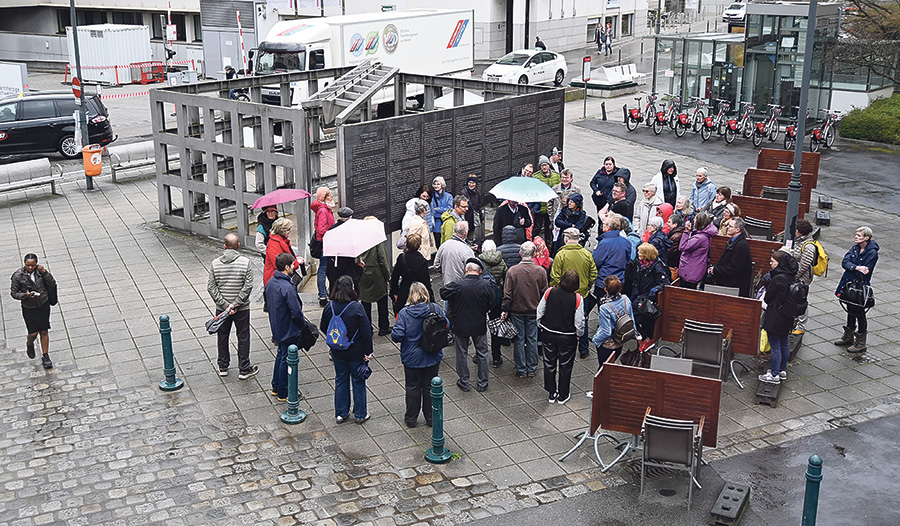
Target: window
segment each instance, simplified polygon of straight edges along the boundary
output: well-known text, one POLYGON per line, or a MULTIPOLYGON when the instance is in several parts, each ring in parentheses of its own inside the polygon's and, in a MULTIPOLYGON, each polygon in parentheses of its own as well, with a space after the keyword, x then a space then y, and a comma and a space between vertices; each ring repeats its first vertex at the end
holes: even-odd
POLYGON ((599 18, 589 18, 587 22, 587 29, 586 42, 595 42, 595 34, 597 26, 599 22, 599 18))
POLYGON ((201 17, 198 15, 193 15, 192 18, 193 22, 194 34, 194 42, 202 41, 202 30, 201 17))
MULTIPOLYGON (((106 11, 96 11, 82 10, 78 9, 76 12, 76 19, 78 26, 104 24, 108 21, 106 11)), ((70 9, 57 9, 58 34, 66 34, 66 27, 71 26, 70 9)))
POLYGON ((324 50, 312 50, 309 54, 309 70, 324 69, 325 67, 325 59, 324 50))
POLYGON ((111 14, 113 24, 132 25, 143 25, 143 21, 141 13, 135 12, 125 12, 113 11, 111 14))
POLYGON ((633 26, 634 14, 623 14, 622 17, 621 32, 619 33, 623 36, 629 36, 633 34, 633 26))
POLYGON ((59 115, 64 116, 69 116, 73 114, 78 108, 75 102, 75 97, 70 97, 72 98, 58 99, 56 102, 58 110, 59 115))
POLYGON ((23 120, 54 118, 57 116, 55 106, 53 100, 25 100, 23 103, 23 120))
POLYGON ((0 106, 0 122, 11 122, 16 119, 17 109, 17 102, 13 102, 1 105, 0 106))
MULTIPOLYGON (((168 22, 165 14, 155 13, 151 15, 152 21, 152 39, 161 40, 165 40, 165 26, 168 22)), ((186 18, 184 14, 180 14, 172 13, 171 18, 172 24, 176 26, 176 41, 186 41, 186 18)))

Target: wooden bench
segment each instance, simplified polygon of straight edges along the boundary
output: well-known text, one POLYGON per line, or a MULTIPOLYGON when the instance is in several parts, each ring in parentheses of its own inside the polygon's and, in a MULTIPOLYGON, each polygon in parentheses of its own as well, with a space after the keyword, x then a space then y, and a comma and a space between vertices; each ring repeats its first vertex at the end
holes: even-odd
MULTIPOLYGON (((794 152, 788 150, 772 149, 762 148, 758 154, 756 168, 763 169, 785 171, 790 173, 794 158, 794 152)), ((808 173, 812 175, 817 182, 818 172, 819 174, 820 154, 811 152, 802 152, 801 165, 801 173, 808 173)))
MULTIPOLYGON (((759 239, 747 239, 756 274, 764 274, 770 270, 769 264, 772 252, 781 248, 782 244, 778 242, 759 239)), ((729 237, 720 235, 711 238, 711 242, 709 256, 709 261, 711 265, 716 265, 724 253, 729 237)))
MULTIPOLYGON (((746 171, 743 182, 742 195, 750 197, 761 197, 764 187, 782 188, 786 189, 791 180, 791 174, 788 172, 784 172, 776 170, 769 170, 750 168, 746 171)), ((801 173, 801 185, 802 183, 800 202, 807 203, 811 203, 811 192, 815 188, 817 180, 812 174, 801 173)))
MULTIPOLYGON (((773 225, 773 232, 777 233, 782 231, 785 223, 785 218, 787 211, 787 202, 773 199, 765 199, 757 197, 751 197, 743 195, 732 195, 732 201, 740 208, 741 216, 747 216, 766 221, 771 221, 773 225)), ((798 210, 798 219, 802 219, 805 214, 809 212, 809 203, 800 202, 798 210)))
POLYGON ((685 321, 687 318, 700 322, 721 324, 726 330, 733 330, 731 352, 756 356, 759 349, 760 322, 762 310, 762 302, 758 300, 676 287, 668 286, 663 289, 658 298, 659 307, 663 314, 657 321, 654 333, 658 339, 673 342, 680 340, 685 321))
POLYGON ((63 171, 59 165, 51 165, 48 158, 41 158, 32 160, 0 165, 0 192, 10 192, 49 184, 51 188, 51 193, 56 194, 55 186, 57 181, 61 181, 63 171), (54 171, 58 172, 55 176, 54 171))

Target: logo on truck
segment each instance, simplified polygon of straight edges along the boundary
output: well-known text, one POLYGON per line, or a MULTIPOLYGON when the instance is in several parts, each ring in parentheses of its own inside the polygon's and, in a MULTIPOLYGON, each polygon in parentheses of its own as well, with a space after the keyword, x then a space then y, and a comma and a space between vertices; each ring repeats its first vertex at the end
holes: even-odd
POLYGON ((469 19, 464 19, 458 21, 448 43, 447 48, 453 48, 458 47, 465 30, 469 22, 469 19))
POLYGON ((399 43, 399 33, 396 27, 392 24, 388 24, 384 29, 382 38, 385 52, 392 55, 396 50, 399 43))
POLYGON ((365 43, 365 47, 366 55, 371 55, 376 53, 378 49, 379 41, 379 33, 376 31, 372 31, 366 36, 365 43))
POLYGON ((312 26, 309 24, 301 24, 296 26, 293 26, 285 30, 278 33, 278 36, 284 36, 282 37, 292 36, 306 28, 312 26))
POLYGON ((358 33, 354 33, 350 40, 350 44, 349 49, 350 53, 355 57, 359 57, 362 53, 364 45, 364 41, 362 35, 358 33))

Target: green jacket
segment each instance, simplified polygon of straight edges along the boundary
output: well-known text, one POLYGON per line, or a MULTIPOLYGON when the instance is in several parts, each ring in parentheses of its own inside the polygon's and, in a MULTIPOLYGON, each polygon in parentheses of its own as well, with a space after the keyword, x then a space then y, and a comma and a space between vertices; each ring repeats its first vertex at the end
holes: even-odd
POLYGON ((586 249, 577 243, 563 245, 557 253, 553 261, 550 279, 550 286, 557 286, 564 272, 571 269, 576 271, 579 277, 579 289, 576 291, 584 297, 588 294, 591 286, 597 278, 598 272, 591 253, 586 249))
POLYGON ((359 284, 359 296, 361 301, 372 303, 377 301, 388 294, 388 283, 391 277, 391 263, 387 255, 383 242, 363 252, 360 257, 365 264, 359 284))
MULTIPOLYGON (((551 188, 561 183, 561 179, 560 174, 556 172, 551 170, 549 177, 544 175, 544 173, 540 169, 536 169, 532 176, 545 183, 551 188)), ((547 204, 542 202, 540 213, 547 213, 547 204)))
POLYGON ((455 225, 458 221, 464 220, 464 218, 458 216, 452 208, 451 209, 443 213, 441 217, 442 222, 441 229, 441 244, 447 241, 452 237, 453 237, 455 225))
POLYGON ((478 257, 492 274, 498 287, 502 290, 505 278, 508 268, 500 252, 496 250, 482 252, 478 257))

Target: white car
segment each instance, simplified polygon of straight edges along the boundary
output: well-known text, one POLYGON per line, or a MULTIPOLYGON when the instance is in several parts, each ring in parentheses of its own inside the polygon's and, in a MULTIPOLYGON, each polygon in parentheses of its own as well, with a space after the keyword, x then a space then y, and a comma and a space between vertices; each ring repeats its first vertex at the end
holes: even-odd
POLYGON ((737 3, 733 3, 726 8, 723 13, 723 22, 724 22, 736 25, 742 25, 745 23, 746 13, 746 2, 739 2, 737 3))
POLYGON ((561 55, 553 52, 536 49, 523 49, 509 53, 487 68, 481 76, 484 81, 526 84, 538 84, 551 82, 558 87, 564 82, 567 72, 566 59, 561 55))

